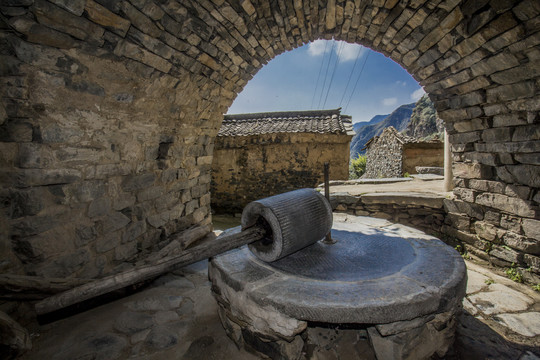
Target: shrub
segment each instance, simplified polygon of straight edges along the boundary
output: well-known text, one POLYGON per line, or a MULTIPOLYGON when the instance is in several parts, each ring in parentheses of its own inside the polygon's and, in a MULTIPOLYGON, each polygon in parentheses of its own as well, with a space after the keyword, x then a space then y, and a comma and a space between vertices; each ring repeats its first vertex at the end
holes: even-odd
POLYGON ((349 178, 352 179, 357 179, 359 178, 365 173, 366 169, 366 156, 360 155, 355 159, 351 159, 349 166, 349 178))

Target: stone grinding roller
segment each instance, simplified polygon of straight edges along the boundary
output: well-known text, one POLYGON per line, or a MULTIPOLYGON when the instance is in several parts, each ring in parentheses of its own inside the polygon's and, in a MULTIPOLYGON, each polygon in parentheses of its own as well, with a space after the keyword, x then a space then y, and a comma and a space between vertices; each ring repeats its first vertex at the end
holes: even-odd
POLYGON ((263 227, 266 231, 263 238, 248 245, 252 253, 260 259, 266 262, 271 262, 282 258, 325 238, 331 229, 333 220, 331 207, 326 198, 315 190, 305 188, 251 202, 244 208, 241 220, 242 230, 255 226, 263 227))

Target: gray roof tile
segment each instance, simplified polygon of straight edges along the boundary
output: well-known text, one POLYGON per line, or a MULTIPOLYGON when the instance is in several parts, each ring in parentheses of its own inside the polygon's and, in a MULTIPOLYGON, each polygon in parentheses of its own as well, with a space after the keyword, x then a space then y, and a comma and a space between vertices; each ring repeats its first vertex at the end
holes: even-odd
POLYGON ((258 135, 274 133, 310 133, 331 134, 354 135, 351 116, 340 114, 341 108, 333 110, 299 111, 283 112, 256 113, 246 114, 225 115, 220 131, 217 136, 243 136, 258 135))

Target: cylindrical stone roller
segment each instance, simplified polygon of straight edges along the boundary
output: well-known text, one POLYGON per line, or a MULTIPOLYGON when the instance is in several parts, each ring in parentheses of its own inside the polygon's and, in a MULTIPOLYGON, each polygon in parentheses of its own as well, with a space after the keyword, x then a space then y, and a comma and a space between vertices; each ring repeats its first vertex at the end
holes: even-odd
POLYGON ((256 225, 268 228, 267 236, 248 245, 253 254, 263 261, 270 262, 277 260, 315 243, 325 237, 332 227, 332 209, 327 200, 319 193, 312 189, 301 189, 251 202, 244 209, 241 220, 242 230, 256 225))

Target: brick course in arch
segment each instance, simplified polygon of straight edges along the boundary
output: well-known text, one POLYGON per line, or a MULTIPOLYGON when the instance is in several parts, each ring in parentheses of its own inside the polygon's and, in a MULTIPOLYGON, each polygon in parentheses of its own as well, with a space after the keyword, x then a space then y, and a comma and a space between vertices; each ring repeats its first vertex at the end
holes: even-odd
POLYGON ((540 6, 538 1, 381 0, 365 1, 339 1, 201 0, 197 1, 149 0, 112 1, 104 0, 10 0, 2 4, 1 63, 0 145, 2 214, 0 225, 3 268, 42 275, 96 277, 163 245, 169 234, 195 224, 204 225, 211 223, 209 186, 213 144, 222 116, 235 97, 263 65, 278 54, 319 38, 334 38, 362 44, 387 55, 407 69, 426 89, 445 123, 452 144, 456 200, 447 202, 447 217, 441 231, 462 241, 473 251, 503 266, 514 262, 540 273, 540 116, 540 6))

